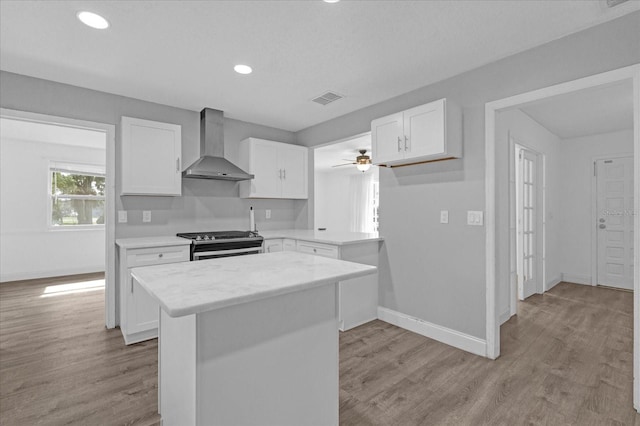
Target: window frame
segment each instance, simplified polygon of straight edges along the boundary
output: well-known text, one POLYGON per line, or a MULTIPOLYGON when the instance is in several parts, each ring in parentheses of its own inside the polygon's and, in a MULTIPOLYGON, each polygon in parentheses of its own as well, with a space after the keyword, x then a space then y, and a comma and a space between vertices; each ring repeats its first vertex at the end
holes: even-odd
MULTIPOLYGON (((47 166, 47 211, 46 224, 49 231, 59 232, 78 231, 103 231, 106 224, 58 225, 53 223, 53 201, 54 197, 53 190, 53 174, 57 171, 70 173, 89 176, 104 177, 106 181, 106 166, 98 164, 50 160, 47 166)), ((104 196, 86 195, 68 195, 63 198, 90 200, 104 200, 106 208, 106 193, 104 196)), ((105 222, 106 220, 106 210, 105 212, 105 222)))

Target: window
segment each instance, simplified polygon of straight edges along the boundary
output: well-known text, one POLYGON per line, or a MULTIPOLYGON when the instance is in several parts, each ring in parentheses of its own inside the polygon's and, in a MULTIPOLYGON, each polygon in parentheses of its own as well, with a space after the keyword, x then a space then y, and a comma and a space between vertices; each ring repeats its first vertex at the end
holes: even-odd
POLYGON ((70 227, 92 227, 104 225, 105 185, 105 166, 52 162, 50 165, 49 174, 51 180, 50 189, 51 206, 50 225, 55 228, 70 227))

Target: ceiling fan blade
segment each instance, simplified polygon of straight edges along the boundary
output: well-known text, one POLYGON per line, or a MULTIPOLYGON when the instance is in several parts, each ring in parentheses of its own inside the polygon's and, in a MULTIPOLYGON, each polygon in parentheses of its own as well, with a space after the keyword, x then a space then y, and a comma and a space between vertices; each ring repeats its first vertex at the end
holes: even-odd
POLYGON ((357 163, 345 163, 347 164, 342 164, 331 166, 335 168, 336 167, 349 166, 351 166, 357 163))

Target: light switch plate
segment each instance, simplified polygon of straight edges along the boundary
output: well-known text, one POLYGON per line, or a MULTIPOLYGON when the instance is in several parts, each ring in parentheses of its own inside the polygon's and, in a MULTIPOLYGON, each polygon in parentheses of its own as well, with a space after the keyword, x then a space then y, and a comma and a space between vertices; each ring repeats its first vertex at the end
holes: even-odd
POLYGON ((127 217, 127 211, 123 210, 119 211, 118 212, 118 223, 127 223, 128 218, 127 217))
POLYGON ((147 223, 150 222, 151 222, 151 211, 143 211, 143 222, 147 223))
POLYGON ((448 224, 449 222, 449 211, 447 210, 441 210, 440 213, 440 223, 443 224, 448 224))
POLYGON ((484 221, 483 220, 483 211, 468 211, 467 214, 467 223, 468 225, 477 226, 483 226, 484 221))
POLYGON ((271 209, 266 209, 265 211, 265 215, 266 219, 271 219, 271 209))

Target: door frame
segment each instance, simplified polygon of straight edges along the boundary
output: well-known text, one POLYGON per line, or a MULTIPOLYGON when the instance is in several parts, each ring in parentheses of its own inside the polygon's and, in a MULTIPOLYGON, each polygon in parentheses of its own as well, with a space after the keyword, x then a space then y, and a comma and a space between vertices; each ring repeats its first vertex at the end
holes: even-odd
MULTIPOLYGON (((592 225, 591 235, 591 286, 598 286, 598 270, 597 265, 598 261, 597 257, 598 247, 598 233, 596 227, 592 225)), ((597 177, 594 172, 591 181, 592 182, 591 189, 591 225, 595 224, 598 220, 597 205, 597 177)), ((594 166, 594 171, 596 161, 603 160, 625 158, 633 158, 634 154, 632 153, 622 153, 620 154, 616 154, 597 156, 592 157, 591 160, 594 166)), ((635 193, 635 170, 634 168, 634 195, 635 193)))
MULTIPOLYGON (((536 294, 543 294, 546 290, 546 219, 546 155, 528 146, 510 133, 508 138, 510 146, 510 152, 514 153, 510 160, 514 173, 517 171, 516 164, 516 157, 517 147, 520 147, 536 155, 536 164, 537 182, 535 194, 537 206, 536 217, 536 228, 538 231, 536 234, 536 254, 538 257, 536 264, 536 294)), ((510 316, 517 314, 518 290, 518 286, 517 279, 519 279, 518 269, 516 268, 516 279, 510 275, 510 316)), ((513 194, 510 189, 509 199, 510 207, 515 204, 516 214, 517 220, 517 211, 519 207, 516 196, 518 183, 517 172, 513 194)), ((519 254, 517 234, 520 228, 516 220, 516 246, 511 246, 511 235, 509 238, 510 246, 509 250, 510 256, 514 250, 517 262, 519 254)))
POLYGON ((115 193, 116 189, 115 184, 115 125, 68 118, 24 111, 0 108, 0 117, 10 119, 63 126, 103 132, 106 139, 106 187, 107 191, 105 202, 105 290, 105 328, 116 328, 116 279, 115 256, 115 212, 116 200, 115 193))
MULTIPOLYGON (((582 78, 494 101, 485 104, 485 203, 486 214, 485 243, 486 326, 486 356, 492 360, 500 356, 500 325, 497 299, 496 266, 496 210, 496 115, 499 111, 524 105, 539 100, 598 86, 630 80, 633 82, 634 115, 634 210, 640 212, 640 63, 630 66, 582 78)), ((640 326, 635 326, 634 331, 634 408, 640 412, 640 326)), ((640 250, 634 250, 634 324, 640 324, 640 250)), ((634 237, 634 247, 640 247, 640 232, 635 232, 634 237)), ((640 229, 640 215, 634 215, 634 229, 640 229)))

